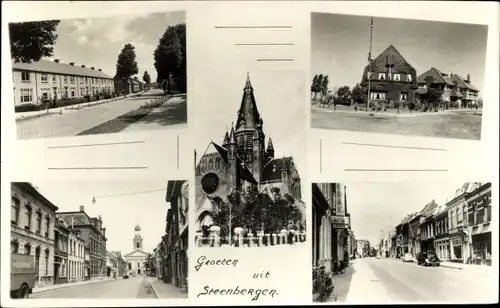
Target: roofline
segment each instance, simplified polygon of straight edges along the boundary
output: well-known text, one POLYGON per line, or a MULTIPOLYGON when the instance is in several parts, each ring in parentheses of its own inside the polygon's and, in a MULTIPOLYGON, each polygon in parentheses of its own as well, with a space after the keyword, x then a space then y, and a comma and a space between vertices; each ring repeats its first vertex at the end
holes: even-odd
POLYGON ((36 189, 33 186, 33 185, 27 182, 12 182, 11 185, 16 185, 22 188, 28 189, 28 193, 39 199, 43 202, 50 208, 56 212, 59 208, 55 205, 43 195, 36 189))
POLYGON ((13 69, 12 67, 12 71, 26 71, 39 73, 56 74, 70 76, 88 77, 91 78, 98 78, 112 80, 115 78, 111 77, 103 72, 99 72, 104 74, 109 77, 98 77, 90 75, 74 74, 70 74, 59 72, 45 70, 35 69, 14 68, 13 69))
POLYGON ((467 193, 466 199, 489 188, 491 188, 491 182, 488 182, 484 184, 475 189, 469 193, 467 193))

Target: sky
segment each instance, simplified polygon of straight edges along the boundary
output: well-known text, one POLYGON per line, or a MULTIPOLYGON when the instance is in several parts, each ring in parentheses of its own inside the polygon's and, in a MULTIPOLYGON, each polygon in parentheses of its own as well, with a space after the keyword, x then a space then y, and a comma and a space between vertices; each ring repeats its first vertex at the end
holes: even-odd
POLYGON ((382 229, 386 234, 390 227, 394 227, 401 222, 402 219, 409 214, 421 211, 425 205, 434 199, 438 205, 444 205, 454 197, 456 190, 462 186, 465 181, 450 181, 446 182, 441 181, 437 182, 429 182, 421 183, 409 182, 387 183, 344 183, 347 187, 347 208, 351 215, 351 226, 356 239, 368 239, 372 245, 380 243, 382 229))
POLYGON ((59 208, 58 212, 73 211, 79 211, 80 205, 83 205, 89 217, 97 217, 101 215, 104 227, 106 228, 107 246, 107 251, 120 251, 124 254, 130 253, 133 249, 134 227, 140 225, 143 239, 143 251, 152 253, 154 248, 160 243, 161 237, 165 234, 166 216, 170 203, 166 202, 166 195, 167 181, 87 181, 78 182, 49 181, 33 183, 44 196, 59 208), (95 196, 96 204, 91 203, 95 196), (154 190, 161 190, 163 191, 149 192, 154 190))
MULTIPOLYGON (((306 106, 304 102, 306 98, 304 73, 299 71, 250 71, 249 75, 253 87, 257 108, 263 120, 263 129, 266 136, 266 149, 268 136, 272 138, 275 151, 275 157, 292 156, 299 173, 302 178, 305 172, 306 128, 306 106)), ((195 145, 197 153, 197 162, 206 150, 211 140, 220 145, 223 141, 226 130, 230 131, 232 122, 236 123, 238 111, 240 107, 247 75, 247 71, 230 71, 210 72, 200 71, 194 82, 196 96, 194 100, 194 113, 195 145), (200 76, 200 74, 207 74, 207 76, 200 76)))
POLYGON ((150 13, 139 15, 121 15, 103 18, 75 19, 62 20, 58 27, 58 38, 54 48, 53 59, 59 58, 64 63, 74 62, 76 66, 84 64, 88 67, 94 66, 96 69, 101 68, 103 72, 112 77, 115 75, 118 55, 125 44, 130 43, 135 46, 136 58, 139 69, 138 78, 142 81, 144 71, 148 71, 152 81, 156 81, 157 74, 154 65, 153 53, 157 46, 160 38, 169 26, 185 22, 185 15, 184 11, 174 12, 150 13))
MULTIPOLYGON (((469 72, 471 76, 471 83, 481 91, 483 90, 486 56, 487 26, 455 23, 383 18, 374 17, 372 59, 376 57, 392 44, 416 70, 418 76, 434 66, 445 73, 457 73, 465 78, 469 72)), ((361 81, 364 68, 368 63, 370 17, 360 16, 314 13, 312 17, 311 34, 312 77, 316 74, 328 74, 331 87, 335 90, 344 85, 352 86, 361 81)))

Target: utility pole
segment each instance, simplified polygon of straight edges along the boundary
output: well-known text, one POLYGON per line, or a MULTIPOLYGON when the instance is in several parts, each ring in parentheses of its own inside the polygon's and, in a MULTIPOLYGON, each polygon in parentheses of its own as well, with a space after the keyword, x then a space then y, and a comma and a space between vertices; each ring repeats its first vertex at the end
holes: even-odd
POLYGON ((371 97, 371 80, 372 60, 371 54, 372 50, 372 44, 373 28, 374 24, 373 21, 373 17, 371 18, 370 29, 370 37, 369 54, 368 59, 369 63, 368 78, 368 95, 367 100, 366 111, 370 110, 369 109, 369 105, 371 97))

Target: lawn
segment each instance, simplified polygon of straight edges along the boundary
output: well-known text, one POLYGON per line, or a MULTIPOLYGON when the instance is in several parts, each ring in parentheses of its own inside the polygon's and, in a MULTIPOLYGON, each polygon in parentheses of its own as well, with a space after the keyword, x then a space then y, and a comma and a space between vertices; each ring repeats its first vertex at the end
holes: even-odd
POLYGON ((361 114, 340 112, 323 112, 312 109, 311 114, 312 128, 332 129, 364 132, 422 136, 475 140, 480 140, 481 136, 481 126, 482 116, 474 114, 434 115, 421 115, 414 117, 391 117, 383 118, 370 116, 365 113, 361 114))

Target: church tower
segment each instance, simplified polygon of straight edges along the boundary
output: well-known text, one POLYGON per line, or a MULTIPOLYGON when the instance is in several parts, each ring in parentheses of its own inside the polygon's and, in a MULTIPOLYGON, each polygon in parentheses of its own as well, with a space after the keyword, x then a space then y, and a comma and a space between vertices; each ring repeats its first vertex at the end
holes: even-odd
POLYGON ((247 77, 244 89, 243 90, 243 95, 240 108, 238 112, 238 116, 235 129, 235 136, 237 148, 237 153, 241 160, 253 171, 254 155, 254 144, 253 139, 256 130, 259 130, 259 139, 263 150, 264 148, 264 134, 262 130, 262 126, 263 122, 258 111, 254 95, 254 90, 250 81, 249 75, 247 72, 247 77))
POLYGON ((141 235, 140 234, 141 229, 139 225, 137 225, 134 230, 135 230, 135 235, 133 241, 133 245, 134 245, 133 249, 135 250, 139 249, 142 250, 143 246, 142 247, 143 241, 143 239, 141 235))

